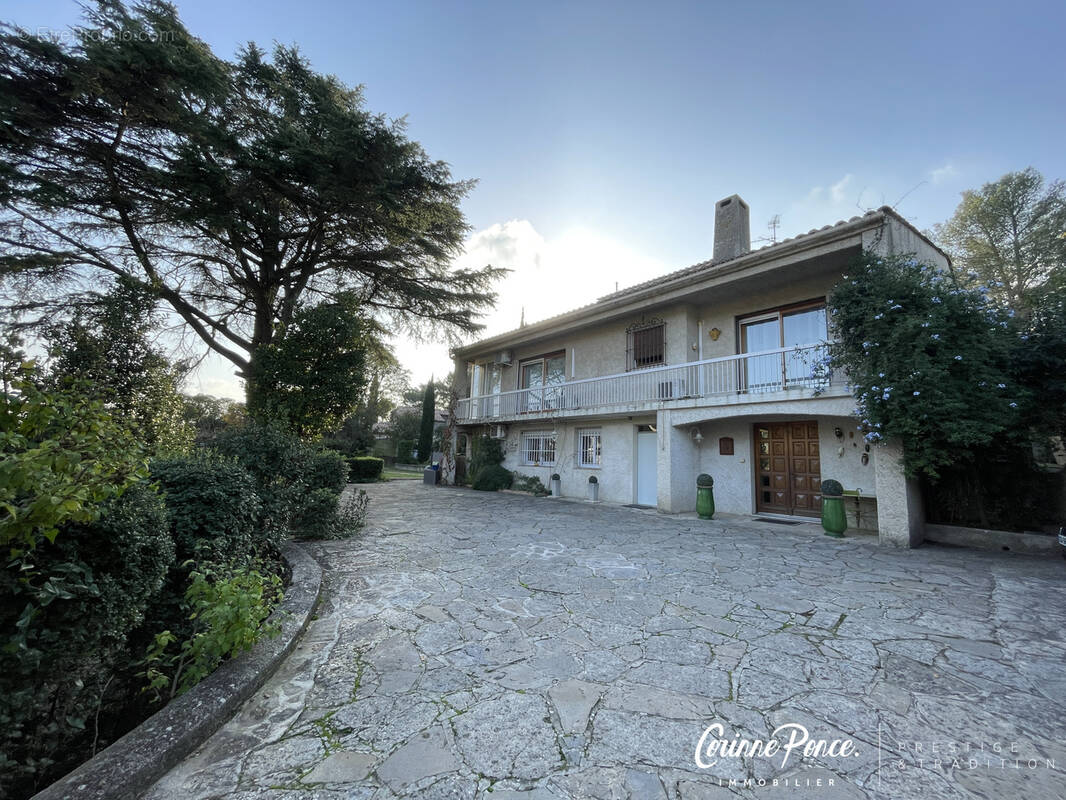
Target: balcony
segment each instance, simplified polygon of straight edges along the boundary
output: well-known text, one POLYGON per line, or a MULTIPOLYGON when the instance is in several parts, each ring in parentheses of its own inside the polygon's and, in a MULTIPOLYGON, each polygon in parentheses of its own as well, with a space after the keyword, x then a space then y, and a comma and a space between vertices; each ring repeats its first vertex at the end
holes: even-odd
POLYGON ((768 396, 796 390, 802 398, 822 393, 845 394, 844 382, 826 368, 827 349, 825 343, 783 348, 647 369, 458 400, 457 421, 462 424, 490 423, 652 411, 662 408, 723 404, 747 400, 772 399, 768 396))

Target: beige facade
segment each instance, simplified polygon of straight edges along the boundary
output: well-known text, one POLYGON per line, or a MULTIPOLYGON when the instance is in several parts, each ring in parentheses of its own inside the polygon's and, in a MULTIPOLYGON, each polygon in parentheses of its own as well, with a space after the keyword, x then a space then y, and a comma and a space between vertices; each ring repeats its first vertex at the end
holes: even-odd
MULTIPOLYGON (((853 402, 843 376, 828 374, 821 366, 828 334, 823 303, 852 260, 865 249, 885 253, 912 253, 921 259, 946 267, 946 256, 887 207, 750 253, 748 241, 715 243, 731 257, 712 260, 605 297, 577 310, 454 351, 458 436, 487 434, 503 439, 507 469, 547 482, 558 473, 563 496, 589 497, 588 477, 597 476, 599 501, 654 506, 667 513, 695 509, 695 477, 702 471, 714 476, 716 507, 722 513, 817 515, 820 481, 832 477, 845 485, 850 527, 878 531, 883 543, 909 547, 921 541, 922 514, 917 489, 902 477, 898 447, 867 447, 852 415, 853 402)), ((735 196, 718 205, 731 204, 730 235, 745 235, 747 207, 735 196)))

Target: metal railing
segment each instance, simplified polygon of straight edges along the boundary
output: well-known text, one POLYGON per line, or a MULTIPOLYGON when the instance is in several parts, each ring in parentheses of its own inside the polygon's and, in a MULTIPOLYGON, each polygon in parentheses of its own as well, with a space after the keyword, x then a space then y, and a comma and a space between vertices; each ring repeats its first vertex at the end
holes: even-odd
POLYGON ((461 422, 499 422, 523 418, 561 416, 584 413, 596 410, 657 408, 666 403, 695 398, 725 398, 738 395, 777 392, 793 389, 826 390, 834 381, 827 365, 827 345, 818 344, 783 348, 634 371, 463 399, 457 402, 457 419, 461 422))

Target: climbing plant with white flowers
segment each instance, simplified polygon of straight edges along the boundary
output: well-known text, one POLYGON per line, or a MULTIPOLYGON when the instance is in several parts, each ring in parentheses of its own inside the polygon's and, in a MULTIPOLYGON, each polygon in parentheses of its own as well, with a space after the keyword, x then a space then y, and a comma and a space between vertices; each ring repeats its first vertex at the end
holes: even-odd
POLYGON ((1018 427, 1019 404, 1026 402, 1024 390, 1011 384, 1010 354, 1023 334, 1007 312, 989 300, 989 287, 965 288, 952 273, 908 257, 865 254, 858 258, 829 297, 831 337, 830 368, 845 371, 856 402, 856 424, 871 444, 898 438, 904 446, 904 466, 908 474, 937 479, 940 468, 972 458, 975 450, 1018 427))

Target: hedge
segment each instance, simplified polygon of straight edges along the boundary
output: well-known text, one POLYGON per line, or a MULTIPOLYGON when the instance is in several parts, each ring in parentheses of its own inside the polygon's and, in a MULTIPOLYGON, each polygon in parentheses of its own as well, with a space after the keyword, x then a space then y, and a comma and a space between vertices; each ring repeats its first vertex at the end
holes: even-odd
POLYGON ((371 482, 380 480, 384 466, 384 459, 373 457, 352 457, 347 459, 349 468, 349 481, 354 483, 361 482, 371 482))

